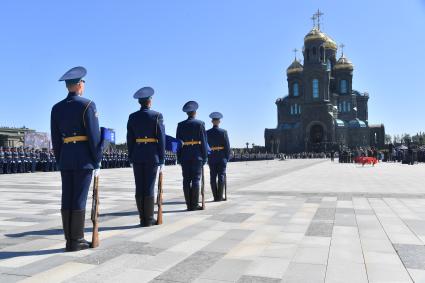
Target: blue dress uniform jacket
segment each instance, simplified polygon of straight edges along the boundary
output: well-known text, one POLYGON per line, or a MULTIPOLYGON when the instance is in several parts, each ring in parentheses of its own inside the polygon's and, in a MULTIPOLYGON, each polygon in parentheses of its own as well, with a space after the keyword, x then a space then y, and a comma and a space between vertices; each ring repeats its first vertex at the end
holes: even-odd
POLYGON ((55 156, 61 170, 95 169, 99 167, 99 163, 102 157, 102 153, 101 138, 96 107, 95 103, 74 93, 69 93, 67 98, 53 106, 51 114, 51 129, 52 143, 55 156), (87 136, 89 141, 64 143, 62 139, 73 136, 87 136))
MULTIPOLYGON (((102 155, 102 146, 101 137, 95 104, 89 100, 79 96, 74 93, 69 93, 67 98, 53 106, 51 114, 51 128, 52 142, 55 156, 58 161, 62 179, 62 210, 81 211, 85 209, 89 187, 91 182, 93 168, 94 169, 98 168, 102 155), (63 139, 78 136, 84 136, 88 140, 65 143, 63 139)), ((48 162, 52 162, 47 153, 43 153, 48 162)))
POLYGON ((176 138, 182 141, 182 146, 177 153, 178 160, 182 167, 183 183, 183 188, 186 204, 188 210, 196 210, 200 209, 198 204, 199 200, 199 196, 200 182, 203 164, 205 164, 207 160, 208 148, 205 127, 203 122, 190 117, 188 119, 179 123, 177 129, 176 138))
POLYGON ((210 170, 210 182, 213 195, 215 201, 219 201, 223 200, 223 191, 225 182, 226 168, 230 155, 230 148, 228 136, 227 131, 216 126, 207 131, 208 143, 211 150, 208 161, 210 170))
POLYGON ((207 131, 207 137, 208 143, 210 148, 213 149, 217 147, 223 147, 223 149, 217 150, 211 150, 210 155, 209 153, 208 159, 209 163, 226 162, 230 159, 230 147, 228 135, 226 130, 225 130, 215 126, 207 131))
POLYGON ((208 155, 207 136, 206 138, 205 126, 204 122, 191 117, 188 118, 188 119, 179 123, 177 129, 176 138, 182 141, 183 146, 178 150, 177 155, 179 163, 183 163, 185 161, 193 161, 197 160, 206 163, 208 155), (192 145, 184 145, 184 142, 189 142, 192 141, 200 141, 202 144, 192 145))
POLYGON ((130 161, 134 163, 149 163, 158 165, 164 163, 165 153, 165 128, 163 124, 163 117, 161 113, 151 110, 146 107, 142 107, 139 111, 132 113, 129 117, 127 128, 127 143, 130 161), (137 143, 135 140, 139 138, 153 138, 159 140, 156 142, 142 143, 144 142, 137 143))
POLYGON ((159 165, 164 163, 165 153, 165 128, 163 124, 163 117, 161 113, 151 110, 146 107, 142 107, 140 110, 130 115, 127 125, 127 143, 130 161, 133 163, 133 167, 136 185, 136 198, 154 197, 154 188, 157 170, 159 165))

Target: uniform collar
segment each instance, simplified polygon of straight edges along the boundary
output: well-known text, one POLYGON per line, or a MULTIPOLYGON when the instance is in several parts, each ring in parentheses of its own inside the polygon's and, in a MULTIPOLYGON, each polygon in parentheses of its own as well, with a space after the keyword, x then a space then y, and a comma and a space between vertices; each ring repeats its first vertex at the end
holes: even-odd
POLYGON ((145 106, 141 106, 141 110, 145 111, 151 109, 149 107, 145 106))
POLYGON ((77 96, 79 95, 75 92, 69 92, 68 95, 68 97, 72 97, 77 96))
POLYGON ((189 116, 187 120, 194 120, 195 118, 191 116, 190 117, 189 116))
POLYGON ((219 128, 219 126, 215 125, 213 125, 213 128, 219 128))

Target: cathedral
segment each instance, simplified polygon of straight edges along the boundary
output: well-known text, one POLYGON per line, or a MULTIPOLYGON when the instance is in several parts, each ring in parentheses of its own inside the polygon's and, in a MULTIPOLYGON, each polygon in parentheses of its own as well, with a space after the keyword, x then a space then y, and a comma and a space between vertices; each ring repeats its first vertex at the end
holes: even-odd
POLYGON ((273 129, 265 129, 265 146, 269 152, 278 153, 293 153, 309 151, 323 151, 336 150, 346 147, 353 148, 370 146, 380 148, 384 146, 385 133, 384 124, 373 125, 368 122, 368 107, 369 93, 353 90, 353 74, 354 66, 343 52, 344 45, 340 45, 342 55, 337 59, 338 46, 334 40, 320 29, 320 18, 321 14, 319 10, 312 18, 315 23, 313 29, 304 37, 303 62, 295 58, 286 71, 288 86, 288 96, 276 99, 277 111, 277 127, 273 129))

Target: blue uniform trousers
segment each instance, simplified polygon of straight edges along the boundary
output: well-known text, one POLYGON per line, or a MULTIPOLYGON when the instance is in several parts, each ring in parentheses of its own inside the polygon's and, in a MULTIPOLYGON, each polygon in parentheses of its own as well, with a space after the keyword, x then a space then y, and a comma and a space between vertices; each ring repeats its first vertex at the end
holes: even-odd
POLYGON ((18 173, 18 162, 16 160, 12 160, 11 165, 11 172, 15 174, 18 173))
POLYGON ((188 161, 183 161, 181 165, 182 166, 183 182, 183 188, 189 190, 199 190, 200 188, 200 182, 202 171, 202 161, 198 160, 190 160, 188 161))
POLYGON ((228 163, 224 161, 220 161, 218 162, 209 162, 210 174, 210 182, 213 194, 215 200, 220 199, 223 197, 218 195, 223 192, 223 189, 227 164, 228 163))
POLYGON ((6 174, 10 174, 11 172, 11 162, 13 161, 9 160, 6 160, 4 167, 4 173, 6 174))
POLYGON ((136 198, 154 197, 154 191, 156 176, 158 168, 158 165, 154 163, 133 163, 133 170, 135 179, 136 189, 136 195, 135 193, 136 198))
POLYGON ((86 207, 87 197, 91 182, 93 170, 89 169, 82 169, 80 170, 67 170, 61 171, 62 183, 62 203, 61 210, 84 210, 86 207))
POLYGON ((31 162, 31 171, 33 174, 36 170, 36 167, 37 163, 35 159, 34 158, 31 162))

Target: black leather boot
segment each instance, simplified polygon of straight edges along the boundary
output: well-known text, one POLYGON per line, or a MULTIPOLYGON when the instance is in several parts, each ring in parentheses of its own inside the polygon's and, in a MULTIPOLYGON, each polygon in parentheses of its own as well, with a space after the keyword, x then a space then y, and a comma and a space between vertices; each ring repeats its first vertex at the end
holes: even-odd
POLYGON ((202 206, 199 205, 199 189, 192 189, 191 192, 191 210, 202 210, 202 206))
POLYGON ((70 251, 71 238, 70 237, 70 211, 68 210, 61 210, 62 221, 64 234, 66 241, 66 245, 65 249, 66 251, 70 251))
POLYGON ((219 180, 218 184, 217 195, 217 200, 219 201, 223 201, 223 194, 224 186, 223 182, 220 182, 219 180))
POLYGON ((140 225, 140 226, 144 226, 143 208, 143 198, 141 197, 135 197, 136 201, 136 203, 139 215, 140 225))
POLYGON ((218 193, 217 184, 215 180, 211 180, 210 185, 211 183, 211 188, 214 199, 214 201, 218 201, 219 200, 218 197, 218 193))
POLYGON ((85 210, 73 210, 75 211, 71 211, 70 236, 71 241, 70 246, 70 251, 77 251, 87 249, 90 247, 90 243, 84 239, 84 234, 85 214, 85 210))
POLYGON ((143 213, 144 219, 144 226, 147 227, 151 226, 156 224, 156 220, 154 218, 154 196, 149 196, 151 197, 144 197, 143 207, 144 207, 143 213))

